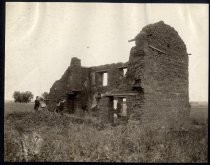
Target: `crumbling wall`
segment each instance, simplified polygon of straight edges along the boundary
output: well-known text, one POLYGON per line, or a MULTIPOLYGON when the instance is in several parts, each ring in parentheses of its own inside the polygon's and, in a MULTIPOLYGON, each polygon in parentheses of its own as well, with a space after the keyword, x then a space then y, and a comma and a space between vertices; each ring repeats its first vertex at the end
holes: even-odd
MULTIPOLYGON (((81 62, 80 59, 74 57, 71 61, 70 65, 61 78, 61 79, 56 81, 53 85, 50 90, 49 97, 50 101, 49 102, 49 109, 54 109, 58 99, 64 99, 69 100, 66 94, 71 91, 80 91, 78 95, 75 98, 74 102, 75 107, 80 110, 79 111, 83 110, 90 111, 96 103, 95 95, 99 93, 102 95, 106 93, 114 90, 118 88, 123 77, 123 72, 122 67, 124 67, 124 63, 120 63, 103 65, 94 67, 87 68, 81 66, 81 62), (108 82, 107 86, 102 86, 102 73, 108 73, 108 82)), ((101 110, 95 113, 105 119, 107 118, 107 98, 101 98, 97 108, 101 110)), ((65 105, 66 112, 72 106, 68 106, 68 100, 65 105)))
POLYGON ((56 103, 58 100, 59 99, 65 99, 66 97, 65 92, 66 94, 67 86, 67 77, 69 69, 70 68, 68 68, 60 80, 55 81, 55 82, 50 89, 49 95, 48 97, 49 101, 48 104, 48 108, 50 111, 54 111, 56 107, 56 103))
MULTIPOLYGON (((91 95, 92 101, 91 99, 92 105, 95 105, 96 101, 96 99, 94 99, 94 96, 98 94, 96 93, 100 93, 102 95, 106 94, 106 93, 114 91, 118 89, 121 82, 123 78, 123 72, 122 67, 126 66, 125 65, 125 63, 118 63, 114 64, 111 64, 103 65, 95 67, 90 67, 91 71, 90 75, 91 79, 91 95), (102 83, 102 75, 103 73, 107 73, 108 75, 107 86, 103 86, 102 83), (94 81, 95 79, 95 83, 94 81)), ((108 98, 104 97, 102 97, 99 102, 98 105, 98 111, 94 113, 98 116, 105 122, 109 120, 108 115, 108 106, 107 108, 108 102, 108 98)))
POLYGON ((72 91, 77 90, 81 90, 82 86, 82 73, 81 60, 75 57, 74 56, 71 60, 71 62, 69 70, 68 77, 66 85, 67 85, 67 90, 72 91))
POLYGON ((95 114, 106 121, 109 119, 108 112, 108 97, 102 97, 99 102, 97 102, 95 96, 99 94, 127 92, 137 92, 138 94, 134 96, 130 95, 126 97, 128 117, 133 120, 137 120, 141 123, 153 123, 158 122, 170 127, 174 124, 178 126, 178 122, 180 125, 189 115, 189 98, 188 65, 188 58, 186 46, 178 34, 173 28, 161 21, 157 23, 145 26, 139 34, 135 38, 135 46, 131 49, 128 63, 122 63, 110 64, 87 68, 81 66, 81 61, 76 58, 72 58, 71 64, 61 78, 61 79, 55 82, 50 90, 49 98, 51 99, 49 104, 54 105, 57 98, 66 98, 66 92, 73 90, 78 90, 77 103, 79 108, 88 110, 93 109, 95 114), (104 72, 108 73, 108 83, 106 87, 101 84, 103 80, 102 76, 104 72), (126 76, 123 76, 123 68, 127 66, 127 71, 126 76))
MULTIPOLYGON (((127 99, 127 110, 129 118, 140 121, 144 110, 144 94, 142 90, 142 81, 144 78, 145 66, 144 55, 144 45, 140 45, 143 43, 139 42, 141 43, 137 46, 131 48, 130 55, 128 65, 126 80, 128 90, 134 91, 138 91, 140 93, 136 96, 128 96, 127 99)), ((141 37, 143 36, 143 40, 145 38, 143 34, 141 37)))
MULTIPOLYGON (((140 85, 143 89, 143 105, 134 106, 133 105, 131 109, 132 113, 131 118, 136 119, 137 116, 141 116, 140 120, 144 123, 164 121, 164 126, 168 125, 170 128, 174 123, 181 124, 189 115, 188 73, 188 56, 186 51, 186 47, 184 43, 177 33, 173 28, 161 21, 157 23, 146 26, 142 30, 135 39, 137 45, 133 49, 141 53, 134 53, 134 51, 131 51, 129 63, 128 68, 128 74, 134 73, 133 77, 134 79, 133 81, 140 79, 140 85), (139 54, 142 54, 141 58, 139 54), (159 49, 154 49, 154 47, 159 49)), ((139 96, 138 100, 142 100, 139 96)))
POLYGON ((70 65, 61 78, 61 79, 56 81, 50 89, 49 96, 49 108, 50 110, 54 110, 56 105, 56 101, 59 99, 64 99, 66 100, 65 105, 65 110, 68 111, 68 108, 72 106, 67 105, 71 103, 67 101, 69 100, 69 99, 67 94, 71 91, 80 91, 76 97, 75 98, 74 103, 75 101, 75 106, 80 109, 86 109, 89 107, 88 102, 90 98, 89 92, 90 90, 90 78, 89 73, 90 75, 90 69, 88 68, 81 67, 81 60, 75 57, 73 57, 71 61, 70 65))
POLYGON ((84 68, 83 66, 81 73, 82 73, 81 78, 81 99, 80 97, 81 101, 81 108, 84 110, 88 111, 91 107, 91 98, 92 100, 91 86, 90 71, 92 71, 88 68, 84 68))

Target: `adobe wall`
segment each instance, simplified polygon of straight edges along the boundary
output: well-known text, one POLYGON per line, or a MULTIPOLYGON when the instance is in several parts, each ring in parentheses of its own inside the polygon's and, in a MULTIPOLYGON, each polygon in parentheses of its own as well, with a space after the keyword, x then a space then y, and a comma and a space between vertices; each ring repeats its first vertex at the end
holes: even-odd
POLYGON ((157 23, 146 26, 142 30, 135 39, 136 41, 136 46, 131 49, 129 62, 128 69, 128 74, 133 74, 134 80, 139 81, 140 78, 140 85, 143 89, 143 96, 137 96, 138 100, 140 100, 134 103, 136 104, 131 106, 132 115, 131 116, 132 119, 136 119, 144 123, 159 122, 163 121, 164 125, 168 125, 170 128, 174 124, 181 124, 189 115, 190 110, 189 103, 189 90, 188 71, 188 57, 185 44, 179 36, 177 32, 173 28, 161 21, 157 23), (150 47, 152 46, 161 50, 166 53, 160 52, 150 47))
MULTIPOLYGON (((50 89, 49 98, 50 100, 48 105, 50 110, 55 109, 56 101, 59 99, 64 99, 69 100, 66 94, 67 92, 77 90, 81 92, 75 98, 74 102, 76 102, 74 106, 76 106, 79 111, 85 106, 87 111, 88 111, 95 106, 96 102, 95 98, 94 98, 97 93, 103 94, 111 91, 117 89, 123 77, 123 72, 122 67, 127 64, 122 63, 110 64, 92 67, 86 68, 88 67, 82 67, 80 59, 74 57, 71 61, 70 65, 61 78, 61 79, 56 81, 50 89), (108 82, 107 86, 103 86, 102 73, 108 72, 108 82)), ((98 117, 99 116, 107 121, 108 120, 107 113, 107 98, 101 98, 98 107, 101 110, 96 112, 98 117)), ((68 105, 68 101, 65 104, 65 111, 69 111, 72 107, 68 105)))
MULTIPOLYGON (((54 83, 50 89, 49 96, 49 108, 52 112, 54 110, 56 105, 56 101, 59 99, 63 99, 68 100, 68 98, 67 93, 71 91, 82 91, 77 95, 76 99, 76 103, 75 105, 79 108, 85 107, 83 106, 89 107, 88 103, 90 98, 90 80, 89 73, 90 75, 90 70, 89 68, 85 68, 81 66, 81 60, 75 57, 71 60, 70 66, 67 69, 63 75, 60 80, 58 80, 54 83)), ((67 101, 65 104, 65 110, 68 111, 69 106, 67 101)))
MULTIPOLYGON (((173 123, 177 126, 189 117, 190 108, 189 101, 188 58, 186 47, 183 41, 178 34, 173 28, 161 21, 154 24, 145 26, 139 34, 135 38, 135 46, 131 49, 128 63, 122 63, 110 64, 86 68, 81 66, 81 61, 77 58, 72 58, 71 64, 60 79, 54 83, 50 90, 49 99, 51 99, 48 106, 54 107, 57 99, 62 98, 66 99, 66 93, 73 90, 80 91, 76 98, 77 110, 86 107, 87 111, 96 106, 97 102, 95 96, 99 93, 101 94, 119 92, 137 92, 137 96, 127 96, 126 102, 127 106, 127 112, 130 119, 139 121, 139 123, 161 123, 165 126, 174 127, 173 123), (108 82, 107 86, 102 86, 102 73, 108 72, 108 82), (123 67, 127 67, 127 71, 126 76, 123 76, 123 67)), ((109 98, 103 96, 98 103, 95 114, 105 121, 109 120, 108 102, 109 98)), ((66 112, 69 108, 66 104, 66 112)))
MULTIPOLYGON (((92 100, 91 98, 92 104, 94 104, 94 96, 98 93, 103 94, 114 91, 118 89, 122 81, 123 77, 123 67, 127 66, 127 63, 112 63, 114 64, 110 64, 93 67, 89 68, 91 69, 91 93, 92 100), (105 71, 108 75, 107 86, 103 86, 102 83, 101 74, 104 73, 105 71)), ((98 106, 98 110, 96 113, 97 116, 103 121, 107 122, 109 121, 108 108, 108 98, 104 97, 102 97, 99 102, 98 106)), ((92 105, 93 108, 94 105, 92 105)))

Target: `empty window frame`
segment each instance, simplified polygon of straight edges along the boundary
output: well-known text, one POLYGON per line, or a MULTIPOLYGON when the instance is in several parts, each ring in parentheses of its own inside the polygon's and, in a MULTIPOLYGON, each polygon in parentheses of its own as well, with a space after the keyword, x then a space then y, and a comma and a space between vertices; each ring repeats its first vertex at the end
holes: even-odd
POLYGON ((108 82, 108 73, 104 72, 106 73, 102 73, 102 82, 103 80, 102 84, 103 86, 107 86, 108 82))
POLYGON ((118 100, 116 99, 114 99, 114 109, 118 108, 117 107, 118 100))
POLYGON ((123 71, 123 75, 124 77, 127 72, 127 68, 124 68, 123 71))
POLYGON ((123 98, 123 105, 122 112, 122 116, 127 116, 127 109, 126 98, 123 98))

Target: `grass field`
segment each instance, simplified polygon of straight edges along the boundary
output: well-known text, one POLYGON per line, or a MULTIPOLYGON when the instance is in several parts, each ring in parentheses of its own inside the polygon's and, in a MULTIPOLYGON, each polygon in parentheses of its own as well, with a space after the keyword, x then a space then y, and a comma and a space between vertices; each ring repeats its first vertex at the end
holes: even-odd
POLYGON ((11 101, 7 101, 5 104, 4 109, 5 109, 4 113, 5 115, 13 113, 26 112, 32 112, 33 110, 34 104, 32 103, 26 103, 28 104, 24 103, 15 103, 11 101))
POLYGON ((49 162, 54 161, 67 161, 104 162, 189 162, 207 162, 208 151, 207 118, 208 110, 207 106, 197 104, 192 106, 191 115, 191 126, 189 130, 177 131, 175 130, 165 131, 158 128, 148 126, 140 127, 131 121, 128 125, 120 125, 112 128, 109 124, 103 124, 97 118, 87 116, 82 118, 72 115, 64 114, 63 116, 44 110, 36 114, 33 110, 33 104, 23 104, 8 102, 5 105, 4 146, 5 150, 4 157, 5 161, 45 161, 49 162))
POLYGON ((192 120, 193 120, 198 124, 206 124, 208 121, 208 106, 206 102, 206 104, 202 104, 196 103, 198 104, 191 104, 191 110, 190 115, 192 120))

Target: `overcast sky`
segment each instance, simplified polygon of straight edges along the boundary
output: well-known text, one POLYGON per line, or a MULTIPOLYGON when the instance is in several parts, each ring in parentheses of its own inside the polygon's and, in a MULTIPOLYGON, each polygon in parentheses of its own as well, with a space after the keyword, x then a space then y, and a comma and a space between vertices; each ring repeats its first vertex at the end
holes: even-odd
POLYGON ((12 95, 14 91, 30 91, 36 96, 46 91, 49 92, 50 88, 54 82, 60 78, 69 65, 72 57, 76 57, 80 58, 83 66, 94 66, 111 63, 122 62, 127 62, 129 58, 129 52, 134 43, 129 43, 128 40, 133 38, 140 32, 142 28, 148 24, 157 22, 161 20, 175 28, 187 46, 187 52, 192 54, 189 58, 189 89, 190 101, 208 101, 208 19, 208 4, 146 4, 84 3, 49 3, 8 2, 6 5, 6 23, 5 78, 5 99, 12 99, 12 95))

